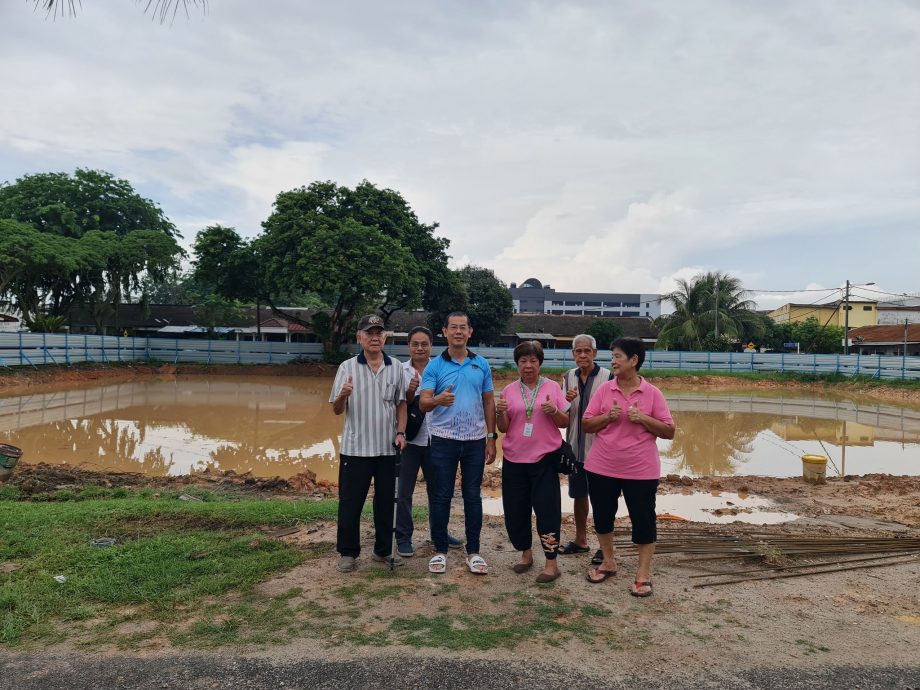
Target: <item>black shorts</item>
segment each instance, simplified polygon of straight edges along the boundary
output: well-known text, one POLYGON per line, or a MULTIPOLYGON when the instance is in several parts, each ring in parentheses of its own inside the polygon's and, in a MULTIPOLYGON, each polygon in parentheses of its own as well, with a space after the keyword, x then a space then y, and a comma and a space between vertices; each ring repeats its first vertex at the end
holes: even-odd
POLYGON ((590 499, 597 534, 607 534, 613 531, 619 496, 623 495, 632 525, 632 542, 638 545, 654 543, 657 539, 655 502, 659 479, 641 480, 614 478, 587 471, 590 499))
POLYGON ((588 498, 589 494, 587 478, 587 474, 583 464, 578 465, 579 470, 577 474, 572 474, 568 476, 568 496, 573 499, 588 498))

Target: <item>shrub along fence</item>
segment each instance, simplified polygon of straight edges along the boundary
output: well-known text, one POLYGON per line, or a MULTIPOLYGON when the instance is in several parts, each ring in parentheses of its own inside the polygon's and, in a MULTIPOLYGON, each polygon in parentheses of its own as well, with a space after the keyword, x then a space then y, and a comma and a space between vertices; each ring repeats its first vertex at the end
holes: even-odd
MULTIPOLYGON (((258 342, 229 340, 168 339, 162 338, 29 333, 0 333, 0 367, 29 366, 35 367, 48 364, 68 365, 83 362, 107 363, 137 361, 155 361, 173 363, 245 364, 281 364, 296 360, 318 361, 322 359, 323 347, 317 343, 258 342)), ((685 352, 650 350, 646 354, 645 370, 671 370, 725 372, 789 372, 797 374, 863 376, 885 379, 920 380, 920 357, 902 357, 871 355, 814 355, 810 354, 685 352)), ((513 365, 513 350, 509 348, 474 347, 475 351, 485 357, 494 366, 513 365)), ((544 367, 563 368, 575 366, 569 349, 546 349, 544 367)), ((387 352, 400 359, 408 358, 407 345, 387 345, 387 352)), ((597 360, 605 364, 610 361, 610 350, 601 350, 597 360)), ((434 355, 438 355, 444 346, 435 346, 434 355)), ((351 352, 356 353, 359 346, 351 345, 351 352)))

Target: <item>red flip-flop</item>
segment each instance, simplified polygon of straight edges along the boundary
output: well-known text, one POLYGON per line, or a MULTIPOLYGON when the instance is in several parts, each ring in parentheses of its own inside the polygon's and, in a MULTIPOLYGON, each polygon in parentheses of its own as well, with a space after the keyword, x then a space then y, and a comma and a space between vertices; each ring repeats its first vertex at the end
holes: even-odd
POLYGON ((599 568, 594 568, 586 574, 586 580, 593 584, 598 584, 603 582, 608 578, 616 576, 618 571, 616 570, 613 571, 603 570, 599 568), (598 580, 597 575, 601 576, 598 580), (591 577, 593 573, 594 577, 591 577))
POLYGON ((630 590, 630 595, 641 598, 649 597, 653 594, 652 583, 651 581, 640 581, 636 580, 630 590), (648 592, 640 592, 638 588, 648 587, 648 592))

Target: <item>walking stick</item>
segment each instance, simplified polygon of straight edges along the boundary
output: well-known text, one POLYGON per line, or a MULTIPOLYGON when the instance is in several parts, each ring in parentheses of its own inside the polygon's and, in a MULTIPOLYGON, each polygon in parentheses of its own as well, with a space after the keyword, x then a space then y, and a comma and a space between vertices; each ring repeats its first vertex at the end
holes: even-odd
POLYGON ((398 444, 394 444, 396 449, 395 460, 394 502, 393 507, 392 541, 391 548, 391 552, 389 560, 389 570, 394 572, 396 565, 396 551, 397 547, 396 540, 396 526, 398 506, 400 469, 401 455, 401 449, 398 444))

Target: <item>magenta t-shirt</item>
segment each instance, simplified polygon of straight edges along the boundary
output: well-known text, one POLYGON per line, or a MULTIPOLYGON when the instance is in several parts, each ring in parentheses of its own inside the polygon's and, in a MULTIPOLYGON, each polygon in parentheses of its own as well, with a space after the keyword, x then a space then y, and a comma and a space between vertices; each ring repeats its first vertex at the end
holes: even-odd
MULTIPOLYGON (((503 388, 500 396, 508 401, 507 413, 509 420, 508 430, 502 438, 503 460, 519 463, 535 463, 541 460, 544 455, 559 449, 562 441, 561 430, 540 407, 548 398, 559 410, 566 411, 569 407, 561 388, 557 382, 549 379, 543 379, 539 386, 530 421, 533 425, 532 436, 524 437, 524 428, 527 421, 525 403, 518 380, 503 388)), ((527 392, 528 400, 531 393, 527 392)))
POLYGON ((630 421, 627 414, 628 408, 637 403, 639 410, 645 414, 667 424, 674 424, 664 396, 659 389, 641 377, 640 386, 627 398, 619 388, 616 378, 612 378, 593 395, 584 414, 584 420, 606 414, 616 402, 621 409, 620 417, 595 434, 594 441, 585 460, 585 468, 590 472, 610 477, 626 479, 660 479, 661 473, 660 459, 655 436, 642 425, 630 421))

